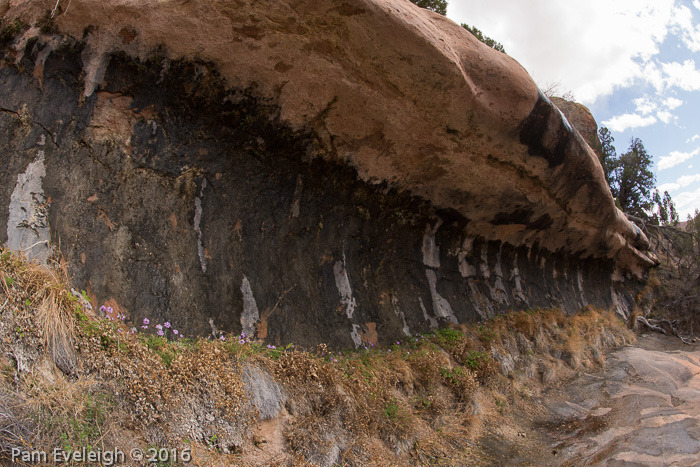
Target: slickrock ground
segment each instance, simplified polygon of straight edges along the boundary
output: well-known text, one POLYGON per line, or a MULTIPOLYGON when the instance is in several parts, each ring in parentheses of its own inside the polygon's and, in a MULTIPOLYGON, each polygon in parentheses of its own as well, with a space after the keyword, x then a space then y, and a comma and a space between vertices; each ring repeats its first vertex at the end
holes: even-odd
POLYGON ((700 345, 687 346, 676 339, 655 335, 642 335, 635 344, 618 350, 608 355, 606 369, 600 372, 584 373, 562 386, 543 393, 542 401, 534 401, 530 414, 523 411, 507 425, 492 427, 479 444, 484 465, 506 464, 527 465, 693 466, 700 465, 700 345))

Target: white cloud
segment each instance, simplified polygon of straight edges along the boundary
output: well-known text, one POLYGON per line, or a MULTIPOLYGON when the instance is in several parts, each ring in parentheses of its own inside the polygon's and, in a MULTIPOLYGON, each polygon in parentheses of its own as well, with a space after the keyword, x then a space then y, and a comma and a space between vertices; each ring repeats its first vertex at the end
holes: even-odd
POLYGON ((693 213, 696 208, 700 208, 700 187, 694 190, 677 193, 677 190, 684 188, 695 183, 700 182, 700 173, 681 176, 676 182, 661 184, 657 188, 662 195, 666 191, 675 192, 672 197, 679 215, 682 220, 686 218, 687 214, 693 213))
POLYGON ((697 134, 686 140, 686 143, 694 142, 699 139, 700 139, 700 135, 697 134))
POLYGON ((678 6, 673 12, 674 30, 677 30, 680 34, 681 39, 686 47, 693 52, 697 52, 700 51, 700 25, 693 25, 693 13, 687 6, 678 6))
POLYGON ((618 87, 628 86, 640 78, 655 77, 644 72, 647 63, 659 53, 659 45, 678 21, 674 15, 675 0, 592 0, 584 2, 563 2, 559 0, 540 0, 536 2, 525 2, 517 0, 494 0, 487 2, 480 0, 456 0, 449 3, 448 16, 457 22, 475 25, 487 35, 502 43, 509 54, 523 65, 539 83, 560 83, 563 89, 573 91, 574 95, 585 104, 590 104, 599 96, 611 94, 618 87))
POLYGON ((603 122, 603 125, 616 132, 623 132, 628 129, 650 126, 657 122, 657 118, 652 115, 644 116, 637 114, 627 113, 615 116, 608 120, 603 122))
POLYGON ((696 174, 694 175, 685 175, 680 177, 677 181, 677 182, 681 187, 685 187, 691 184, 696 182, 700 182, 700 174, 696 174))
POLYGON ((663 71, 666 76, 664 78, 664 84, 666 88, 677 87, 685 91, 695 91, 700 90, 700 71, 696 69, 694 60, 688 59, 682 63, 674 62, 661 64, 663 71))
POLYGON ((664 170, 673 167, 682 163, 700 153, 700 147, 690 152, 685 152, 673 151, 667 156, 661 157, 658 163, 658 170, 664 170))
POLYGON ((669 123, 674 117, 670 112, 666 111, 662 111, 657 114, 657 117, 664 123, 669 123))
POLYGON ((645 63, 639 74, 637 78, 645 81, 651 85, 659 92, 663 91, 665 82, 663 74, 657 64, 653 62, 645 63))
POLYGON ((673 110, 677 108, 682 105, 684 101, 673 97, 669 97, 663 101, 663 105, 670 110, 673 110))
POLYGON ((656 118, 664 123, 668 123, 677 118, 670 111, 676 109, 685 102, 672 96, 662 100, 660 96, 651 97, 646 95, 632 100, 636 108, 636 114, 627 113, 613 118, 603 123, 612 122, 610 128, 614 131, 623 131, 628 128, 631 129, 651 125, 657 122, 649 116, 656 112, 656 118))
POLYGON ((682 187, 677 183, 666 183, 661 185, 657 186, 657 188, 660 193, 664 193, 666 191, 674 191, 682 187))
POLYGON ((652 102, 648 96, 642 96, 644 97, 637 98, 633 100, 636 107, 637 112, 639 112, 643 115, 646 115, 654 111, 659 107, 653 102, 652 102))
POLYGON ((700 10, 700 0, 693 0, 693 4, 696 9, 700 10))
POLYGON ((697 189, 680 193, 673 196, 673 200, 676 206, 680 218, 684 220, 688 214, 693 214, 695 209, 700 208, 700 186, 697 189))

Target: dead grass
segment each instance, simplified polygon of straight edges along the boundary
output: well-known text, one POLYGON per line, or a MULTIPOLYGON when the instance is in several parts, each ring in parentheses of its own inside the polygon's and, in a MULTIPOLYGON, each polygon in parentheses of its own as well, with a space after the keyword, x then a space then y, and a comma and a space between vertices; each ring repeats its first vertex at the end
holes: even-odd
POLYGON ((267 370, 284 388, 286 399, 283 410, 289 420, 282 427, 287 451, 267 458, 268 465, 465 465, 473 455, 471 444, 488 424, 497 424, 512 411, 529 405, 542 385, 554 385, 582 370, 604 363, 604 349, 631 342, 633 335, 613 313, 589 308, 570 318, 557 309, 507 313, 485 323, 447 328, 386 348, 339 353, 322 346, 312 350, 270 351, 260 344, 198 340, 173 341, 151 335, 132 334, 124 323, 98 318, 71 295, 65 270, 46 270, 0 251, 3 301, 1 346, 13 359, 0 374, 4 388, 0 396, 0 446, 6 451, 19 441, 50 449, 58 445, 77 446, 190 446, 199 465, 256 465, 246 453, 259 452, 261 442, 253 435, 258 416, 242 378, 243 363, 267 370), (53 362, 63 371, 42 369, 45 361, 53 362))

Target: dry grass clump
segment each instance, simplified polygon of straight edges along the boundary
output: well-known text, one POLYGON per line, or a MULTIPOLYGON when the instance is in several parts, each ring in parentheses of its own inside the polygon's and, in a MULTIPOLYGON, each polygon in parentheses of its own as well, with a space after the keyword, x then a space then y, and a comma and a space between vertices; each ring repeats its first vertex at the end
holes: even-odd
POLYGON ((33 311, 31 318, 36 324, 27 330, 41 338, 41 343, 50 353, 57 365, 68 371, 74 366, 75 360, 72 350, 74 339, 74 321, 73 312, 76 302, 76 298, 67 286, 69 282, 65 263, 58 264, 54 267, 49 267, 33 262, 28 262, 19 254, 0 250, 0 269, 2 276, 2 284, 5 294, 5 306, 18 307, 24 305, 33 311))
POLYGON ((36 422, 32 419, 31 414, 26 408, 26 404, 19 394, 0 386, 0 459, 7 456, 16 448, 20 449, 26 445, 27 441, 32 439, 36 426, 36 422))
POLYGON ((352 352, 342 357, 322 347, 315 352, 291 352, 279 357, 277 374, 289 393, 288 409, 295 420, 287 426, 286 435, 292 449, 305 455, 307 459, 318 464, 341 462, 347 465, 391 465, 401 459, 398 465, 404 465, 408 460, 426 456, 434 459, 465 448, 467 441, 477 434, 467 410, 470 401, 479 384, 473 371, 462 366, 428 337, 409 344, 395 345, 390 349, 352 352), (459 434, 449 438, 445 433, 459 434))
POLYGON ((78 376, 74 348, 76 340, 74 311, 80 308, 78 298, 69 290, 65 267, 58 266, 51 268, 27 261, 20 255, 0 250, 0 346, 2 350, 0 380, 0 458, 10 458, 12 448, 49 451, 55 447, 72 448, 100 443, 106 440, 102 428, 105 424, 105 415, 110 403, 108 396, 99 390, 94 378, 78 376))

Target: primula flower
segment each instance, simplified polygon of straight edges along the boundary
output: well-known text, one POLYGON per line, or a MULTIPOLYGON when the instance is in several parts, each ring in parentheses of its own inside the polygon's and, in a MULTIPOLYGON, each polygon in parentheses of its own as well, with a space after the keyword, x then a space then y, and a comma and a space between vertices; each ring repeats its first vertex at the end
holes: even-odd
POLYGON ((111 314, 113 312, 113 308, 112 307, 108 307, 107 309, 107 313, 111 314))
POLYGON ((159 324, 158 324, 154 327, 160 331, 162 331, 163 326, 159 324))
POLYGON ((179 333, 180 332, 176 329, 173 329, 173 333, 174 335, 178 335, 179 333))
POLYGON ((160 329, 157 333, 159 336, 163 336, 164 334, 165 333, 161 330, 160 329))
POLYGON ((169 329, 170 327, 171 329, 171 325, 170 323, 166 321, 163 325, 164 327, 169 329))
POLYGON ((144 325, 148 325, 150 322, 148 318, 144 318, 143 321, 144 325))
POLYGON ((219 338, 223 341, 225 341, 226 340, 224 336, 223 335, 219 338))
POLYGON ((100 311, 104 313, 106 311, 106 307, 104 305, 100 307, 100 311))

